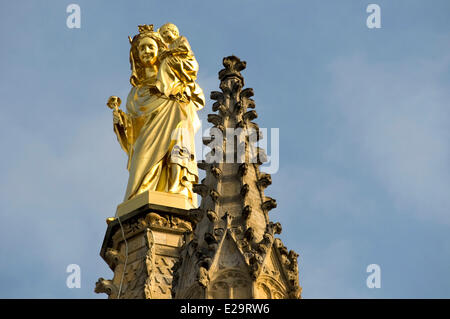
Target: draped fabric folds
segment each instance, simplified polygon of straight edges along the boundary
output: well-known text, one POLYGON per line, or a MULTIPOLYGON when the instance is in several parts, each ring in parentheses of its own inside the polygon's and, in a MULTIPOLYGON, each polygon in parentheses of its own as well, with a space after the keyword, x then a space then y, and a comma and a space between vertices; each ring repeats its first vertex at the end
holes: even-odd
POLYGON ((195 149, 194 138, 195 132, 199 129, 200 123, 196 111, 200 108, 193 102, 183 102, 168 98, 163 95, 151 95, 148 86, 132 87, 127 100, 127 115, 123 114, 123 119, 126 124, 124 128, 115 124, 115 130, 122 148, 129 154, 128 169, 130 174, 125 199, 127 200, 144 191, 152 190, 185 194, 196 206, 196 197, 192 190, 192 184, 198 182, 198 171, 195 156, 195 149))

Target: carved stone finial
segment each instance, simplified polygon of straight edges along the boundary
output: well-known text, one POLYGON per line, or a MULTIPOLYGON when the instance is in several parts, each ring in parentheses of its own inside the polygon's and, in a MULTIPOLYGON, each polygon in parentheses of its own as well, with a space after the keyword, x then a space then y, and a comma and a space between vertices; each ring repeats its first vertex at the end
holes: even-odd
POLYGON ((193 191, 198 194, 202 196, 202 197, 206 197, 208 193, 208 186, 203 184, 194 184, 193 187, 193 191))
POLYGON ((95 293, 106 293, 110 298, 116 296, 118 291, 118 289, 112 282, 112 280, 105 280, 103 277, 99 278, 97 282, 96 281, 95 290, 94 288, 95 293))
POLYGON ((242 83, 244 81, 243 77, 240 72, 246 68, 246 62, 241 60, 237 57, 233 55, 231 56, 225 57, 223 60, 223 64, 225 67, 225 69, 222 69, 219 73, 219 78, 222 82, 225 78, 230 77, 237 77, 242 80, 242 83))
POLYGON ((105 260, 112 270, 114 270, 119 263, 122 262, 123 262, 123 255, 121 255, 116 249, 108 248, 105 255, 105 260))

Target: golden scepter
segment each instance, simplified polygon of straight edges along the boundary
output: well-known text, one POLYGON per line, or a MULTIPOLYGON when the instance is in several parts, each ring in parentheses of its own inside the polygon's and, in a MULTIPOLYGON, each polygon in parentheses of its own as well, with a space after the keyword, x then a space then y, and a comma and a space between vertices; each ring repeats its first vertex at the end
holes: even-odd
POLYGON ((120 112, 119 107, 121 103, 121 99, 119 97, 115 96, 110 96, 107 102, 107 106, 111 109, 117 114, 119 121, 119 123, 117 123, 121 126, 124 126, 120 112))

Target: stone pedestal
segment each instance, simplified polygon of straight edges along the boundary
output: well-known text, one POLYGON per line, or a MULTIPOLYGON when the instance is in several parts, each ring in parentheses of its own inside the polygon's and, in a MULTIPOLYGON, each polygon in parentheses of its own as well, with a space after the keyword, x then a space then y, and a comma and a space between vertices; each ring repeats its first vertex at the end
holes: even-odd
POLYGON ((110 281, 100 278, 96 284, 95 292, 108 294, 109 298, 132 299, 150 298, 155 299, 164 299, 171 298, 172 276, 172 267, 178 260, 180 247, 189 240, 192 232, 192 225, 186 209, 166 206, 149 203, 142 205, 142 198, 132 203, 125 203, 119 206, 117 215, 120 219, 116 218, 109 222, 100 254, 114 272, 114 276, 110 281), (132 204, 136 205, 137 201, 139 208, 132 210, 132 204))
POLYGON ((187 197, 183 195, 156 191, 147 191, 138 195, 131 199, 120 204, 117 208, 115 217, 123 216, 144 206, 148 204, 153 204, 163 206, 168 206, 181 209, 187 210, 195 208, 189 201, 187 197))

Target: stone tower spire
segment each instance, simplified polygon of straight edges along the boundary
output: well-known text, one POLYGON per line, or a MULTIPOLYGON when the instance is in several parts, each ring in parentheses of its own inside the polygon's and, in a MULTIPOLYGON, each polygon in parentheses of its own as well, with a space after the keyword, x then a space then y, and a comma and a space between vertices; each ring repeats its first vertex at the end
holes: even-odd
POLYGON ((191 240, 186 241, 180 251, 180 256, 173 269, 172 296, 176 298, 300 298, 301 294, 298 278, 297 254, 293 251, 289 251, 275 235, 281 233, 281 224, 269 221, 269 211, 276 207, 276 201, 264 194, 265 188, 271 184, 271 176, 260 171, 259 166, 266 161, 264 151, 254 145, 262 136, 257 124, 252 122, 257 116, 251 87, 243 89, 244 80, 240 72, 246 67, 246 63, 233 55, 223 59, 224 68, 219 73, 221 92, 211 92, 211 99, 216 101, 212 108, 215 113, 208 115, 208 121, 213 124, 210 137, 203 140, 205 144, 212 149, 198 167, 206 171, 206 177, 200 184, 194 185, 194 191, 203 197, 200 207, 189 212, 195 226, 191 240))

